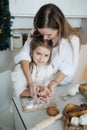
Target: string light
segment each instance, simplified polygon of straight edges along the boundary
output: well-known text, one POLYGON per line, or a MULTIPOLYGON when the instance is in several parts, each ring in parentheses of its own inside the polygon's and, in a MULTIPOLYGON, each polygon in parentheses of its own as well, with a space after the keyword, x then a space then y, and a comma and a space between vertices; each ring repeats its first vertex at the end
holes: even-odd
POLYGON ((5 20, 8 18, 6 17, 2 18, 5 20))
POLYGON ((2 34, 2 29, 0 29, 0 34, 2 34))

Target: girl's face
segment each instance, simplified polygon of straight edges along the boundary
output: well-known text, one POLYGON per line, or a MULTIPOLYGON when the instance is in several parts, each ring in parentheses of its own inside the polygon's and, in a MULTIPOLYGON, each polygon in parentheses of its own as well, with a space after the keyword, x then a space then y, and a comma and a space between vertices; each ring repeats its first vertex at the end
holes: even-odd
POLYGON ((40 66, 45 65, 48 61, 50 57, 50 50, 45 47, 41 46, 37 46, 39 47, 36 47, 34 51, 33 51, 31 55, 35 64, 38 66, 40 66))
POLYGON ((47 28, 40 28, 42 29, 38 28, 38 30, 45 40, 51 40, 52 39, 56 44, 58 41, 58 30, 57 29, 47 28))

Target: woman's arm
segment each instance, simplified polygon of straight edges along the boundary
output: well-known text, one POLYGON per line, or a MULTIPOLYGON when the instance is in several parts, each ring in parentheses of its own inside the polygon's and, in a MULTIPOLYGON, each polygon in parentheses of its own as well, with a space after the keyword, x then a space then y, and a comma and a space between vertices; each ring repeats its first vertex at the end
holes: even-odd
POLYGON ((31 96, 36 96, 36 84, 33 82, 30 70, 29 63, 28 61, 24 60, 23 59, 20 63, 23 71, 28 83, 28 86, 30 93, 31 96))
MULTIPOLYGON (((67 75, 63 73, 63 72, 59 70, 56 75, 56 76, 53 81, 56 81, 58 85, 59 84, 67 77, 67 75)), ((51 80, 51 82, 52 82, 52 81, 51 80)))
POLYGON ((29 62, 25 60, 22 60, 20 63, 23 71, 28 83, 28 85, 32 83, 33 82, 32 79, 29 67, 29 62))
MULTIPOLYGON (((31 63, 30 50, 30 40, 27 40, 24 45, 20 52, 16 55, 14 59, 15 63, 16 64, 20 63, 25 76, 28 84, 29 89, 29 91, 31 87, 32 88, 31 92, 32 90, 32 93, 35 91, 36 85, 33 83, 30 71, 29 66, 30 61, 31 63)), ((32 94, 32 95, 33 95, 33 94, 32 94)))
MULTIPOLYGON (((61 59, 61 61, 62 61, 60 65, 58 67, 59 71, 56 73, 56 77, 49 83, 49 88, 51 88, 52 95, 55 91, 55 87, 59 84, 64 83, 62 84, 66 83, 65 84, 70 82, 73 78, 74 74, 75 73, 78 62, 79 56, 79 49, 80 43, 78 37, 74 36, 71 38, 73 49, 73 51, 70 46, 66 41, 66 40, 63 39, 63 43, 60 44, 61 48, 60 46, 60 52, 59 54, 61 58, 58 60, 56 57, 56 60, 59 64, 61 59), (65 51, 64 49, 65 47, 65 51)), ((57 65, 58 64, 54 64, 55 68, 57 65)))
POLYGON ((56 87, 57 86, 68 76, 66 75, 61 71, 59 70, 56 75, 54 79, 50 81, 49 85, 48 83, 48 88, 50 89, 52 96, 54 95, 56 87))

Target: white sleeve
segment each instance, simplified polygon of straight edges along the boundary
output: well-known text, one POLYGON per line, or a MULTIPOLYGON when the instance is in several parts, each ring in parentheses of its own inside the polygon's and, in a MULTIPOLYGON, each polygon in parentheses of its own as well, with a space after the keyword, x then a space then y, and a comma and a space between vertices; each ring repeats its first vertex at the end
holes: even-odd
POLYGON ((51 79, 55 73, 53 66, 50 64, 47 66, 46 77, 49 79, 51 79))
POLYGON ((69 76, 75 75, 74 74, 75 72, 78 64, 79 56, 79 47, 80 45, 79 38, 75 36, 74 36, 71 38, 73 49, 72 51, 70 46, 67 46, 66 53, 65 52, 65 57, 59 68, 59 70, 60 70, 65 74, 69 76))
POLYGON ((15 56, 14 60, 15 64, 18 64, 20 61, 25 60, 29 61, 30 62, 31 61, 30 52, 30 40, 28 39, 25 43, 23 47, 19 53, 15 56))
POLYGON ((12 85, 14 89, 14 91, 17 97, 19 97, 22 92, 27 88, 27 81, 22 69, 19 63, 18 65, 16 65, 13 72, 11 73, 12 85))
POLYGON ((47 86, 50 81, 54 78, 55 72, 53 66, 49 64, 47 67, 44 79, 43 85, 46 86, 47 86))

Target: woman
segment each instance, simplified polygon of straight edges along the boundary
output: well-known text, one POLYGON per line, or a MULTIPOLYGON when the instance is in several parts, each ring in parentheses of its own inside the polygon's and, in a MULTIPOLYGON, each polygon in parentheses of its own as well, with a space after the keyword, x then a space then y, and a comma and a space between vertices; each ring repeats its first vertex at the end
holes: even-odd
MULTIPOLYGON (((71 82, 74 76, 78 62, 79 56, 79 52, 81 40, 79 35, 77 31, 76 33, 76 30, 72 28, 65 18, 64 14, 62 12, 56 5, 52 4, 46 4, 41 7, 36 14, 35 18, 34 19, 34 31, 32 35, 32 37, 37 37, 41 35, 43 36, 43 39, 47 39, 48 40, 52 39, 54 43, 54 47, 52 53, 51 63, 54 67, 56 75, 55 76, 53 80, 49 82, 48 87, 51 93, 51 95, 54 95, 55 89, 59 84, 67 84, 71 82)), ((27 40, 23 48, 19 54, 15 57, 15 63, 19 63, 19 61, 21 65, 27 80, 32 89, 32 96, 36 91, 32 84, 32 80, 29 68, 29 64, 31 59, 29 53, 29 40, 27 40)))

